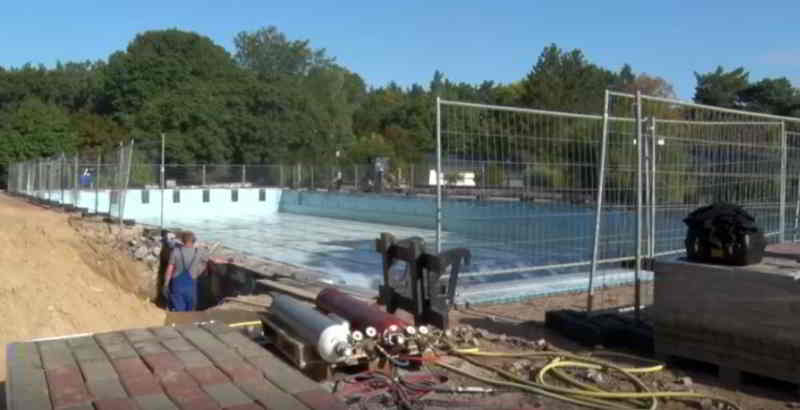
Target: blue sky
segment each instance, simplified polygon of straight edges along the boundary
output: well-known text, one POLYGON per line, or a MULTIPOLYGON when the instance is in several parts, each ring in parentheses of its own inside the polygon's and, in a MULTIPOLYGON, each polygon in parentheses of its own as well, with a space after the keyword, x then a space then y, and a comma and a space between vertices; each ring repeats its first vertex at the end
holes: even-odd
POLYGON ((154 29, 177 28, 201 33, 233 52, 233 38, 237 32, 274 25, 293 39, 310 39, 314 48, 324 48, 342 64, 363 76, 368 85, 382 85, 393 79, 404 86, 416 82, 427 86, 435 69, 443 71, 450 80, 476 83, 486 80, 507 83, 521 78, 529 71, 543 47, 553 42, 565 49, 581 48, 590 61, 614 70, 629 62, 636 71, 662 76, 674 85, 679 97, 687 100, 694 94, 694 71, 709 72, 719 65, 729 69, 742 65, 751 72, 751 79, 786 76, 800 87, 800 0, 778 0, 761 2, 732 0, 654 1, 414 1, 384 2, 378 1, 312 2, 162 0, 112 1, 30 1, 5 3, 0 18, 0 67, 19 66, 28 63, 51 65, 58 61, 106 59, 115 50, 124 49, 138 32, 154 29))

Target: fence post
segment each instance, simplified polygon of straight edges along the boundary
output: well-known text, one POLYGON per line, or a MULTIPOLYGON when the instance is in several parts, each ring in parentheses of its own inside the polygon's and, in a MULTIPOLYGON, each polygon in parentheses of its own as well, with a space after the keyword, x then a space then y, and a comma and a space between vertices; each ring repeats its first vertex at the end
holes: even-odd
POLYGON ((80 169, 80 153, 76 153, 74 162, 76 171, 75 176, 76 174, 75 181, 75 187, 73 193, 73 205, 77 207, 80 203, 79 199, 81 190, 80 183, 80 178, 81 174, 80 169))
POLYGON ((785 122, 781 120, 781 163, 780 186, 780 211, 779 215, 780 225, 779 241, 784 243, 786 228, 786 214, 787 168, 787 138, 785 122))
POLYGON ((313 165, 309 167, 310 169, 310 190, 314 190, 315 189, 314 178, 314 169, 313 165))
POLYGON ((95 204, 94 213, 97 214, 99 213, 99 189, 101 173, 102 159, 102 153, 98 153, 96 164, 95 187, 95 204))
POLYGON ((164 217, 165 197, 164 199, 165 191, 164 193, 165 187, 165 134, 161 132, 161 153, 160 176, 160 208, 160 228, 163 233, 164 227, 164 217))
POLYGON ((354 169, 354 191, 358 192, 358 180, 359 182, 358 173, 358 165, 356 164, 353 165, 354 169))
POLYGON ((203 164, 202 167, 202 186, 205 187, 206 185, 206 164, 203 164))
POLYGON ((436 192, 436 213, 435 217, 436 221, 436 250, 437 254, 441 252, 442 207, 442 187, 441 183, 442 161, 441 121, 441 99, 437 95, 436 102, 436 153, 437 165, 436 183, 437 187, 436 192))
POLYGON ((241 174, 242 178, 241 182, 243 186, 244 185, 246 181, 246 166, 244 163, 242 166, 242 170, 241 174))
POLYGON ((278 164, 279 170, 279 187, 283 187, 284 185, 284 173, 283 166, 281 163, 279 166, 278 164))
POLYGON ((597 268, 599 257, 599 246, 601 231, 602 209, 604 198, 604 189, 606 169, 606 161, 608 148, 607 144, 608 136, 609 104, 609 93, 606 89, 605 96, 602 131, 600 153, 600 159, 598 180, 597 197, 595 212, 595 223, 593 240, 592 261, 589 278, 589 285, 587 301, 587 313, 591 313, 593 309, 593 300, 594 296, 593 279, 597 272, 597 268))
POLYGON ((657 193, 656 186, 657 154, 658 138, 656 132, 656 127, 657 121, 654 115, 651 119, 651 123, 649 135, 651 144, 650 165, 650 175, 651 179, 650 190, 650 244, 649 255, 651 259, 655 258, 656 252, 656 242, 657 193))
POLYGON ((642 246, 643 198, 642 186, 643 180, 643 155, 645 145, 643 141, 642 118, 642 98, 641 91, 637 89, 636 98, 636 123, 637 157, 637 184, 636 188, 637 194, 636 221, 636 249, 635 272, 635 304, 634 309, 636 322, 640 322, 641 318, 641 311, 640 313, 641 301, 640 277, 642 266, 642 255, 643 251, 642 246))
POLYGON ((117 190, 117 199, 118 223, 121 229, 122 221, 122 200, 121 196, 122 174, 122 169, 124 165, 123 152, 123 144, 124 143, 120 142, 119 147, 119 162, 117 176, 117 182, 116 186, 117 190))
POLYGON ((59 184, 61 189, 61 205, 64 205, 65 201, 65 177, 64 179, 66 159, 65 155, 62 151, 60 158, 59 180, 59 184))

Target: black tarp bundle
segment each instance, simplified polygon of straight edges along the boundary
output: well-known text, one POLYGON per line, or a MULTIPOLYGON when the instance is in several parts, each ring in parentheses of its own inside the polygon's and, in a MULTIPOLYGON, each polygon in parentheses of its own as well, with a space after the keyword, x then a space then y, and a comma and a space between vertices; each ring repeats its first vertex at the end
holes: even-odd
POLYGON ((762 231, 755 223, 755 218, 738 205, 720 202, 696 209, 685 218, 684 223, 689 227, 686 242, 687 255, 690 260, 701 262, 734 265, 746 265, 758 263, 762 260, 767 241, 762 231))

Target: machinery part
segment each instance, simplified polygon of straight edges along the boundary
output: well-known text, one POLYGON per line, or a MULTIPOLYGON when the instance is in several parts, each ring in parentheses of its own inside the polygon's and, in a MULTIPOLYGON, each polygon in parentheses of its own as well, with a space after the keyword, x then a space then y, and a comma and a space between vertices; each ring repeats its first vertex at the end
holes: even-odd
POLYGON ((344 318, 350 322, 351 328, 365 331, 367 336, 371 337, 369 327, 374 328, 376 337, 378 335, 383 336, 391 326, 395 326, 394 333, 403 333, 400 329, 404 329, 411 325, 394 315, 385 312, 378 308, 344 293, 333 287, 323 289, 317 296, 316 301, 317 307, 326 312, 331 313, 344 318))
POLYGON ((292 297, 272 292, 272 304, 270 308, 270 312, 293 331, 303 340, 315 346, 320 357, 327 362, 336 363, 349 359, 353 354, 353 349, 349 341, 351 336, 348 324, 335 321, 312 307, 292 297))
POLYGON ((454 301, 458 277, 462 264, 469 264, 471 257, 470 251, 463 248, 452 249, 433 255, 426 252, 424 242, 421 238, 416 237, 398 241, 390 233, 381 233, 380 238, 376 240, 376 251, 382 254, 384 283, 380 288, 380 302, 386 305, 388 312, 392 313, 401 308, 413 314, 415 318, 415 325, 430 324, 446 330, 449 324, 449 310, 454 301), (401 289, 393 287, 389 277, 391 268, 398 261, 406 261, 410 289, 401 289), (449 279, 446 286, 440 280, 449 273, 449 279))
POLYGON ((377 335, 377 331, 374 327, 370 326, 367 326, 365 330, 365 335, 370 338, 375 338, 377 335))

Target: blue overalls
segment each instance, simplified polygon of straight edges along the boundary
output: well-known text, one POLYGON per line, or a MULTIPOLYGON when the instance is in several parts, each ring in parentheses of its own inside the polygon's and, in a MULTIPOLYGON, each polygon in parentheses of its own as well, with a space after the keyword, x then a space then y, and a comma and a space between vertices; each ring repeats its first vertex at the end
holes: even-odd
POLYGON ((196 304, 197 284, 195 279, 191 275, 191 269, 198 252, 195 247, 194 254, 188 266, 186 265, 183 252, 180 249, 183 269, 170 283, 170 293, 169 298, 170 310, 179 312, 194 311, 196 304))

